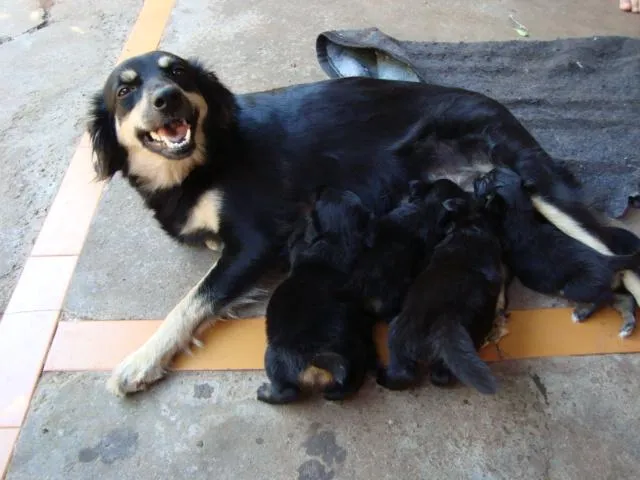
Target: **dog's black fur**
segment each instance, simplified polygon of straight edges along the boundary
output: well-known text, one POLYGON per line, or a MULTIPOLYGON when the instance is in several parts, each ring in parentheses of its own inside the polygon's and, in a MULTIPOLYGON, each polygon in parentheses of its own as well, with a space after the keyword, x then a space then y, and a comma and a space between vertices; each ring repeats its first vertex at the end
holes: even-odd
POLYGON ((409 195, 401 204, 385 215, 376 219, 368 239, 368 247, 356 263, 345 290, 360 299, 366 311, 388 322, 399 313, 407 291, 428 260, 435 246, 443 238, 443 232, 438 223, 443 212, 440 199, 445 198, 455 198, 460 192, 460 188, 454 183, 445 179, 440 179, 433 182, 429 181, 414 180, 409 183, 409 195))
POLYGON ((401 312, 390 324, 388 341, 390 357, 388 366, 379 370, 378 383, 390 389, 405 389, 415 384, 425 365, 431 369, 431 382, 439 386, 449 384, 456 378, 483 393, 496 393, 496 381, 489 368, 478 356, 477 351, 483 344, 493 327, 503 280, 500 244, 486 219, 478 210, 471 195, 461 190, 454 196, 442 196, 438 199, 427 197, 429 201, 437 201, 442 211, 438 223, 445 237, 435 248, 426 267, 410 287, 401 312))
POLYGON ((357 391, 363 383, 367 370, 375 364, 375 348, 372 336, 373 318, 364 314, 357 303, 345 297, 342 292, 352 266, 363 247, 370 215, 356 195, 348 191, 340 191, 330 188, 320 192, 303 231, 293 233, 291 243, 291 270, 289 276, 275 289, 267 308, 267 335, 268 345, 265 357, 266 372, 271 383, 262 385, 258 391, 258 399, 268 403, 280 404, 296 401, 304 391, 322 389, 324 397, 331 400, 340 400, 357 391))
POLYGON ((430 174, 437 177, 466 175, 468 180, 492 165, 505 165, 516 171, 558 205, 573 198, 573 184, 515 117, 501 104, 479 93, 435 85, 364 78, 345 78, 283 88, 268 92, 234 95, 211 73, 195 61, 188 61, 167 52, 154 51, 130 59, 118 65, 94 99, 89 129, 97 159, 95 167, 99 178, 106 179, 121 171, 138 192, 164 229, 177 240, 193 243, 216 240, 225 245, 219 262, 167 317, 164 327, 147 342, 146 355, 136 352, 119 366, 110 380, 110 388, 119 394, 140 390, 163 375, 163 367, 191 338, 191 333, 206 319, 217 315, 248 291, 273 263, 280 262, 289 236, 305 200, 320 184, 353 191, 362 201, 376 216, 389 212, 410 180, 430 174), (461 155, 445 158, 421 152, 420 145, 426 139, 455 148, 461 155), (178 139, 171 145, 154 140, 152 134, 178 139))
MULTIPOLYGON (((475 194, 485 202, 485 209, 493 219, 502 243, 506 262, 512 272, 526 287, 545 294, 558 295, 581 304, 574 311, 574 321, 583 321, 602 306, 612 304, 615 298, 613 288, 618 274, 623 270, 636 269, 640 266, 640 252, 636 236, 622 229, 610 227, 606 229, 609 244, 613 251, 621 251, 627 254, 607 256, 564 234, 555 226, 540 216, 532 204, 529 192, 521 177, 510 169, 497 168, 475 181, 475 194)), ((631 327, 626 320, 621 334, 625 336, 631 333, 627 330, 631 327)))

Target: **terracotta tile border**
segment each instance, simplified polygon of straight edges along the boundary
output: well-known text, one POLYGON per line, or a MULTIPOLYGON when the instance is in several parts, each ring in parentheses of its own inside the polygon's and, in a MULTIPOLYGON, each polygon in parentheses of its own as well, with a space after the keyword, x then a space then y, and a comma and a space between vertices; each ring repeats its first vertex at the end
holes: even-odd
POLYGON ((20 313, 5 314, 0 325, 0 427, 20 427, 28 409, 30 399, 39 377, 43 366, 44 360, 43 352, 47 351, 55 331, 60 311, 40 311, 20 313))
MULTIPOLYGON (((571 309, 538 309, 515 311, 511 313, 507 327, 509 333, 499 341, 499 349, 492 345, 485 347, 480 354, 488 361, 559 356, 640 352, 640 334, 623 340, 617 336, 620 320, 618 314, 611 309, 603 311, 585 323, 577 325, 571 321, 571 309)), ((64 322, 59 325, 44 367, 45 371, 56 371, 111 370, 128 354, 144 343, 162 322, 153 320, 128 320, 124 321, 94 321, 64 322)), ((191 355, 183 354, 177 357, 172 370, 263 370, 263 357, 266 345, 264 318, 257 318, 227 322, 220 322, 203 334, 205 349, 193 348, 191 355)), ((386 341, 386 327, 380 325, 376 332, 379 351, 386 361, 387 356, 386 341)))
MULTIPOLYGON (((91 147, 88 135, 84 134, 80 140, 47 215, 35 244, 17 283, 0 324, 0 477, 3 478, 17 437, 57 326, 64 298, 104 187, 103 183, 95 182, 92 168, 91 147)), ((145 0, 135 23, 119 57, 118 63, 129 57, 157 48, 176 0, 145 0)))
POLYGON ((0 428, 0 478, 4 478, 12 454, 13 448, 19 433, 19 428, 0 428))

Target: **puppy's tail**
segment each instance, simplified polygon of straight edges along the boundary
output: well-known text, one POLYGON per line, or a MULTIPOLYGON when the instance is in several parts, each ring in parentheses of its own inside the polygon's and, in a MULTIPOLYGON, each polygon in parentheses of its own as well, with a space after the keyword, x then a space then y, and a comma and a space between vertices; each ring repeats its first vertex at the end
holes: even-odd
POLYGON ((497 390, 497 382, 489 367, 479 356, 470 335, 462 325, 456 323, 443 326, 429 337, 436 356, 441 359, 458 380, 484 394, 495 394, 497 390))
POLYGON ((300 384, 313 388, 325 388, 331 385, 338 384, 345 384, 347 377, 347 360, 342 356, 333 352, 323 352, 315 355, 309 365, 300 375, 298 379, 300 384))

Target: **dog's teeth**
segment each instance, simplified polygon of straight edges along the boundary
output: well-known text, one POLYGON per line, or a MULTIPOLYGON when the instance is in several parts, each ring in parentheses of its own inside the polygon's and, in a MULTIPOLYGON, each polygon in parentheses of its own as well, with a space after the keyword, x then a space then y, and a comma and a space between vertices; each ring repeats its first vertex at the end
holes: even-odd
POLYGON ((152 131, 150 132, 149 133, 150 137, 155 141, 161 141, 162 139, 162 137, 154 132, 152 131))

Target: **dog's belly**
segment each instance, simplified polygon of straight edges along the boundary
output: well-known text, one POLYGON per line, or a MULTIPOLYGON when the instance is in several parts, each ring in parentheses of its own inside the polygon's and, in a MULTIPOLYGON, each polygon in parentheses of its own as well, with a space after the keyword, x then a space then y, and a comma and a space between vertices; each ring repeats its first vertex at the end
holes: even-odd
POLYGON ((463 189, 467 191, 473 191, 473 183, 476 178, 487 173, 492 170, 495 166, 491 161, 488 155, 480 151, 464 153, 455 150, 449 145, 443 143, 439 143, 430 157, 423 160, 426 162, 423 172, 431 179, 446 178, 456 183, 463 189))

